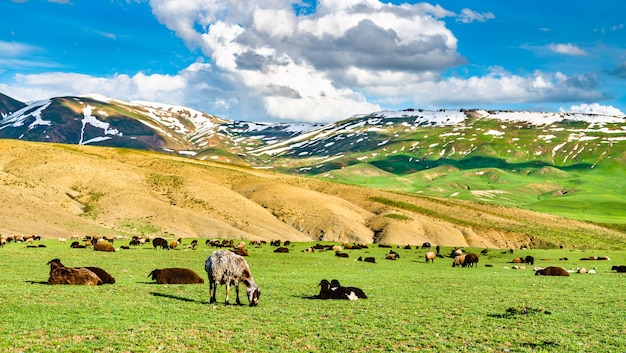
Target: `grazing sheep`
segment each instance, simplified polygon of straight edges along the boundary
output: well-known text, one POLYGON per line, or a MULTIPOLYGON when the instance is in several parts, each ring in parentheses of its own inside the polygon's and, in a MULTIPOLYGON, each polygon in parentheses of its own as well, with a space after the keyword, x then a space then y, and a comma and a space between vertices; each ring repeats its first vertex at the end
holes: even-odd
POLYGON ((170 249, 174 249, 178 247, 182 242, 182 238, 178 238, 178 239, 171 242, 170 243, 169 245, 170 249))
POLYGON ((458 267, 463 265, 464 264, 466 255, 459 255, 455 257, 453 263, 452 262, 452 267, 458 267))
POLYGON ((235 254, 242 256, 249 256, 248 250, 244 247, 243 246, 241 247, 237 247, 234 251, 235 254))
POLYGON ((59 259, 53 259, 47 263, 50 267, 50 274, 47 282, 52 285, 57 284, 80 285, 98 285, 102 284, 102 280, 93 272, 85 268, 67 268, 61 263, 59 259))
POLYGON ((534 261, 535 261, 533 256, 532 256, 529 255, 525 257, 525 262, 531 265, 534 265, 534 261))
POLYGON ((274 250, 275 253, 288 253, 289 251, 289 249, 285 247, 279 247, 274 250))
POLYGON ((205 281, 196 273, 193 270, 185 268, 165 268, 163 269, 156 269, 151 272, 148 276, 157 281, 158 284, 201 284, 205 281))
POLYGON ((169 245, 168 243, 165 239, 158 237, 152 240, 152 243, 155 250, 159 247, 162 249, 168 249, 169 251, 169 245))
POLYGON ((455 248, 451 253, 450 257, 455 258, 458 256, 460 256, 464 253, 463 252, 461 249, 457 248, 455 248))
POLYGON ((565 268, 561 267, 551 266, 549 266, 542 269, 537 269, 535 273, 535 275, 540 276, 538 275, 551 276, 569 276, 569 274, 565 268))
POLYGON ((246 287, 247 295, 250 307, 258 305, 260 294, 260 290, 254 281, 248 265, 244 258, 229 251, 215 250, 207 259, 205 263, 205 270, 208 276, 210 287, 210 303, 216 303, 216 290, 217 284, 226 285, 226 293, 225 304, 229 305, 229 300, 230 286, 234 284, 236 292, 236 301, 237 305, 241 305, 239 297, 239 282, 243 282, 246 287))
POLYGON ((478 267, 479 257, 476 253, 470 253, 465 255, 465 258, 462 266, 465 267, 473 267, 475 264, 477 268, 478 267))
POLYGON ((612 266, 611 270, 613 271, 613 270, 619 273, 626 273, 626 266, 624 265, 620 265, 618 266, 612 266))
POLYGON ((430 260, 431 263, 433 263, 435 258, 436 258, 436 254, 435 253, 431 251, 432 252, 427 252, 425 255, 425 261, 427 264, 430 260))
POLYGON ((115 252, 115 248, 110 243, 100 242, 99 242, 94 245, 94 251, 113 252, 115 252))
POLYGON ((359 256, 358 261, 362 261, 371 263, 375 263, 375 258, 373 257, 366 257, 364 258, 360 257, 359 256))

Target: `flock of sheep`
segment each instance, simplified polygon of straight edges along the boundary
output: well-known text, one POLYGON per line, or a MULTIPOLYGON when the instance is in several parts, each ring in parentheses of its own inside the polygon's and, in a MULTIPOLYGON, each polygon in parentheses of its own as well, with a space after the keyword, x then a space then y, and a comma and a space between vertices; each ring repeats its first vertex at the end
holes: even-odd
MULTIPOLYGON (((239 296, 239 282, 246 286, 246 295, 250 306, 258 305, 260 290, 253 278, 244 256, 249 256, 243 241, 235 245, 233 241, 206 240, 206 246, 229 247, 229 250, 216 250, 205 260, 205 269, 209 282, 210 303, 216 303, 217 284, 226 286, 225 304, 229 304, 230 287, 235 286, 237 305, 242 305, 239 296)), ((48 262, 51 268, 47 284, 93 285, 114 284, 116 279, 103 269, 91 266, 75 267, 65 267, 58 258, 48 262)), ((334 279, 330 282, 324 278, 319 284, 320 290, 319 294, 302 298, 311 299, 344 299, 349 300, 366 299, 367 295, 359 288, 341 286, 338 280, 334 279)), ((148 276, 159 284, 201 284, 205 281, 191 269, 183 268, 154 269, 148 276)), ((452 267, 478 267, 479 255, 475 253, 465 253, 456 247, 448 256, 453 259, 452 267)), ((355 244, 351 245, 344 243, 343 247, 336 245, 318 245, 304 249, 303 252, 315 252, 315 250, 333 250, 337 256, 348 257, 347 253, 342 252, 343 249, 362 249, 368 246, 355 244)), ((534 267, 535 275, 550 276, 569 276, 570 271, 558 266, 534 267)), ((169 242, 162 238, 155 238, 151 240, 154 249, 174 249, 182 243, 181 239, 169 242)), ((93 242, 94 250, 105 251, 115 251, 110 240, 103 238, 93 242)), ((445 258, 440 252, 440 247, 436 246, 436 252, 428 251, 423 255, 426 263, 433 263, 436 258, 445 258)), ((535 260, 531 255, 523 258, 515 258, 510 263, 534 265, 535 260)), ((277 249, 273 252, 289 252, 288 240, 282 248, 280 242, 271 242, 277 249)), ((389 260, 398 260, 401 256, 391 248, 385 258, 389 260)), ((612 266, 613 271, 626 273, 626 266, 612 266)), ((359 261, 375 263, 375 257, 359 257, 359 261)), ((580 260, 608 260, 608 257, 589 257, 580 260)), ((139 245, 147 243, 134 238, 129 245, 139 245)), ((73 241, 71 248, 81 248, 85 246, 73 241)), ((12 241, 23 241, 32 243, 34 238, 9 240, 12 241)), ((0 247, 6 245, 7 239, 0 236, 0 247)), ((588 271, 578 268, 577 273, 592 273, 593 270, 588 271)), ((198 241, 194 239, 189 247, 195 249, 198 241)), ((423 243, 422 249, 430 249, 430 243, 423 243)), ((261 242, 251 242, 255 245, 261 245, 261 242)), ((486 249, 480 253, 487 255, 486 249)), ((522 268, 518 264, 512 268, 522 268)), ((379 247, 391 247, 384 245, 379 245, 379 247)), ((403 249, 411 249, 408 245, 403 249)))

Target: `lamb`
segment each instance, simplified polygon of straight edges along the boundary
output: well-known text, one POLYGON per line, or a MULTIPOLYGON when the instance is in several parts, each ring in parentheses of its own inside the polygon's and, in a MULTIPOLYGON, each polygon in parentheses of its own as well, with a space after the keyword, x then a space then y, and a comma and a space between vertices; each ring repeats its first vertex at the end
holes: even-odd
POLYGON ((52 285, 57 284, 82 285, 98 285, 102 284, 102 280, 93 272, 85 268, 67 268, 61 263, 59 259, 54 259, 46 263, 51 266, 49 278, 47 282, 52 285))
POLYGON ((548 267, 536 269, 535 275, 540 276, 538 275, 553 276, 569 276, 569 274, 565 268, 561 267, 552 266, 548 266, 548 267))
POLYGON ((185 268, 165 268, 163 269, 156 269, 151 272, 148 276, 157 281, 158 284, 203 284, 204 280, 196 273, 193 270, 185 268))
POLYGON ((433 263, 435 258, 436 258, 436 254, 434 252, 430 251, 425 254, 425 261, 427 264, 430 260, 431 263, 433 263))
POLYGON ((260 290, 254 281, 248 265, 244 258, 229 251, 219 250, 215 250, 207 259, 205 263, 205 270, 208 276, 210 287, 210 303, 216 303, 216 290, 217 284, 226 285, 226 293, 225 304, 229 305, 229 300, 230 286, 234 284, 236 292, 236 305, 242 305, 239 298, 239 282, 243 282, 246 287, 246 291, 250 306, 257 306, 260 296, 260 290))
MULTIPOLYGON (((340 286, 338 280, 333 280, 333 284, 324 278, 319 284, 320 288, 320 292, 317 296, 306 297, 309 299, 336 299, 353 300, 357 300, 359 297, 354 290, 350 290, 345 287, 340 286)), ((354 288, 361 292, 361 294, 365 299, 366 297, 365 295, 359 288, 354 288)))
POLYGON ((336 290, 345 291, 347 294, 348 299, 354 300, 355 299, 350 299, 355 296, 362 299, 367 299, 367 295, 360 288, 352 287, 342 287, 339 282, 338 280, 334 279, 330 281, 331 289, 332 291, 336 290))

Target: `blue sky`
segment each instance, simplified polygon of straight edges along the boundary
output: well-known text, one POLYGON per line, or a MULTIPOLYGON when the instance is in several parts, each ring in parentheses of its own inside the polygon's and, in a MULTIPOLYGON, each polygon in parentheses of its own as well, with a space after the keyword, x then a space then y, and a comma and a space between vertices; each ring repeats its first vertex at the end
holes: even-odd
POLYGON ((261 0, 253 2, 234 0, 49 0, 1 0, 0 5, 0 92, 24 101, 96 93, 128 101, 145 100, 186 106, 234 120, 275 121, 334 121, 354 115, 386 109, 422 108, 426 109, 457 108, 510 109, 545 111, 580 111, 623 115, 626 109, 626 8, 618 1, 560 1, 443 0, 435 3, 367 0, 261 0))

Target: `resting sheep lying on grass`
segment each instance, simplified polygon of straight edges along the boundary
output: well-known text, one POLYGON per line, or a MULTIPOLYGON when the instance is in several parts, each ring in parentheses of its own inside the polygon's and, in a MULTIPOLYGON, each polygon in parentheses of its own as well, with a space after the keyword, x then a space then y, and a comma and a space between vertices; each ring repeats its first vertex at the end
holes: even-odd
POLYGON ((98 285, 102 284, 102 280, 93 272, 84 268, 69 268, 64 266, 59 259, 53 259, 47 263, 51 266, 48 284, 57 284, 82 285, 98 285))
POLYGON ((230 251, 216 250, 207 259, 205 263, 205 270, 208 276, 210 287, 210 303, 216 303, 216 290, 217 284, 226 285, 226 293, 225 304, 229 305, 229 300, 230 286, 234 284, 236 292, 236 305, 242 305, 239 298, 239 283, 243 282, 246 287, 247 295, 250 307, 258 305, 260 295, 260 291, 258 287, 255 283, 246 260, 242 257, 230 251))
POLYGON ((561 267, 551 266, 549 266, 542 269, 540 268, 535 270, 535 275, 540 276, 538 275, 549 276, 569 276, 568 272, 565 268, 561 267))
POLYGON ((314 296, 306 297, 304 298, 311 299, 333 299, 356 300, 362 298, 366 299, 367 297, 361 289, 353 287, 346 287, 340 286, 339 282, 335 278, 330 282, 324 278, 319 284, 320 288, 319 294, 314 296))
POLYGON ((205 281, 192 270, 185 268, 165 268, 163 269, 156 269, 151 272, 148 276, 157 281, 158 284, 201 284, 205 281))

